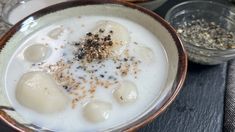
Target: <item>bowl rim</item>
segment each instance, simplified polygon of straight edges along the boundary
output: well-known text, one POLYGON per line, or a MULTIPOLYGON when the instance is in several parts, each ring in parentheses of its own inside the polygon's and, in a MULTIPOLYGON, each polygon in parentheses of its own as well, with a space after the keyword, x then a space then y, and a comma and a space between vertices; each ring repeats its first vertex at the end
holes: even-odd
MULTIPOLYGON (((187 5, 198 3, 205 4, 210 4, 210 5, 212 4, 216 6, 220 7, 229 11, 234 17, 235 18, 235 12, 229 7, 228 7, 224 4, 218 2, 212 1, 197 0, 193 0, 191 1, 186 1, 178 4, 174 6, 169 10, 167 12, 165 16, 165 20, 169 22, 170 23, 169 21, 171 16, 170 14, 176 9, 182 6, 187 5)), ((201 47, 191 44, 188 42, 183 41, 183 44, 186 45, 188 45, 184 47, 190 46, 189 47, 195 48, 197 50, 202 50, 208 52, 215 52, 216 54, 212 56, 216 57, 220 57, 221 55, 221 54, 226 57, 231 57, 229 56, 234 55, 235 51, 235 49, 224 49, 226 50, 218 49, 210 49, 202 47, 201 47)), ((234 19, 229 18, 234 21, 235 21, 235 19, 234 19)))
MULTIPOLYGON (((175 79, 173 83, 172 90, 171 94, 162 105, 161 107, 152 114, 147 117, 144 121, 129 127, 123 131, 134 131, 150 122, 158 116, 173 102, 180 91, 182 87, 185 80, 188 66, 188 63, 186 51, 174 28, 166 21, 158 15, 150 10, 144 8, 135 4, 118 0, 87 0, 85 1, 68 1, 54 5, 51 6, 38 11, 30 15, 17 23, 6 33, 1 37, 0 42, 0 52, 3 47, 4 47, 6 43, 12 36, 14 34, 23 26, 23 22, 30 18, 30 17, 34 17, 36 19, 53 11, 57 11, 68 8, 81 6, 88 5, 93 5, 112 4, 121 5, 128 8, 135 9, 151 17, 155 20, 159 22, 169 33, 174 41, 175 44, 178 51, 178 66, 177 73, 175 79)), ((19 131, 32 131, 32 129, 20 124, 8 115, 4 111, 0 109, 0 119, 1 119, 10 126, 15 129, 19 131)))
POLYGON ((165 18, 169 18, 170 17, 169 13, 170 13, 175 9, 181 6, 189 4, 201 3, 206 4, 213 4, 219 6, 220 6, 227 9, 232 12, 231 8, 226 6, 226 5, 215 1, 207 0, 209 1, 205 0, 207 1, 203 0, 192 0, 188 1, 185 1, 175 5, 169 10, 167 12, 165 16, 165 18))

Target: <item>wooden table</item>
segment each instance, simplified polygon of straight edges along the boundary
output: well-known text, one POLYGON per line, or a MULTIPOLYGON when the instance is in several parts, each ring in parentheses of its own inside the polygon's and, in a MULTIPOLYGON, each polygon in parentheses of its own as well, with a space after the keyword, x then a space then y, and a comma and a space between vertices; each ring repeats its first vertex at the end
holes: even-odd
MULTIPOLYGON (((220 132, 223 130, 224 96, 225 89, 227 68, 230 65, 226 63, 220 65, 214 66, 204 66, 196 64, 189 62, 189 68, 187 78, 184 86, 182 90, 176 99, 173 103, 167 110, 151 123, 138 131, 141 132, 205 132, 220 132)), ((172 6, 186 0, 170 0, 154 12, 156 12, 164 17, 166 13, 172 6)), ((0 132, 9 132, 14 131, 6 125, 0 121, 0 132)), ((223 0, 213 0, 224 3, 228 3, 227 1, 223 0)))

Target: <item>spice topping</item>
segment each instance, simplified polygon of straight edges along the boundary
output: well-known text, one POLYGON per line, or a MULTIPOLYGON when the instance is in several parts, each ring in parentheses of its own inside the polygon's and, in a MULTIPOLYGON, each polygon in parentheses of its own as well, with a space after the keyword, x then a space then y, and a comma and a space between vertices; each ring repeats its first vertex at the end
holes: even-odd
POLYGON ((230 32, 216 24, 215 22, 208 22, 203 19, 197 19, 199 20, 194 20, 191 22, 189 22, 179 26, 177 30, 177 31, 180 35, 183 41, 188 42, 193 45, 203 47, 209 49, 217 49, 224 50, 232 48, 235 48, 235 34, 232 32, 230 32))
POLYGON ((84 59, 88 62, 91 62, 95 60, 101 60, 105 59, 109 57, 111 53, 111 50, 110 50, 113 45, 114 41, 113 43, 112 38, 110 34, 114 33, 113 32, 106 36, 102 35, 103 34, 105 30, 103 29, 99 29, 99 32, 96 34, 94 34, 90 32, 86 34, 85 38, 81 42, 75 43, 74 42, 74 46, 78 49, 74 52, 75 58, 75 59, 80 60, 84 59))

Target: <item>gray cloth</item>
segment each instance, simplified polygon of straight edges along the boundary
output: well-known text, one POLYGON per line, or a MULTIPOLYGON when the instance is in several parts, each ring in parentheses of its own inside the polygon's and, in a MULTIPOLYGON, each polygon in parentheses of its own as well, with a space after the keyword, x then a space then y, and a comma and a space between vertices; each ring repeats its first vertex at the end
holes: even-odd
POLYGON ((235 60, 231 61, 228 68, 228 72, 227 87, 225 95, 225 105, 224 126, 224 130, 227 132, 235 132, 235 60))
MULTIPOLYGON (((235 60, 229 62, 228 73, 227 86, 225 96, 225 106, 224 123, 224 130, 227 132, 235 132, 235 60)), ((234 5, 232 7, 234 12, 235 10, 235 0, 230 0, 234 2, 234 5)))

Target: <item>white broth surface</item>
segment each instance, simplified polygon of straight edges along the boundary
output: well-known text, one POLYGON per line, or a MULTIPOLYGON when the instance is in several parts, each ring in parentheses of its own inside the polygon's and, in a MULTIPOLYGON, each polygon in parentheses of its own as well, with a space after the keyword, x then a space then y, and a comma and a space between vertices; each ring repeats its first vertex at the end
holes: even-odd
MULTIPOLYGON (((26 120, 30 121, 36 125, 50 130, 61 131, 80 131, 87 132, 100 131, 120 126, 129 123, 138 118, 142 117, 151 106, 156 105, 156 100, 159 96, 161 91, 165 84, 168 70, 168 65, 166 53, 160 41, 149 31, 140 25, 127 19, 105 16, 80 16, 62 20, 52 24, 39 30, 30 36, 28 36, 18 49, 17 49, 9 62, 5 77, 7 93, 9 100, 18 113, 26 120), (17 83, 24 74, 33 71, 40 71, 45 72, 53 76, 58 85, 58 89, 70 99, 69 103, 65 110, 48 114, 35 111, 21 104, 16 98, 16 91, 17 83), (115 39, 110 45, 111 49, 108 55, 101 56, 102 60, 90 58, 89 53, 85 55, 80 53, 82 51, 78 47, 83 43, 88 41, 84 37, 88 38, 93 35, 94 38, 97 32, 108 34, 115 39), (51 52, 44 60, 35 63, 27 60, 24 55, 25 49, 35 44, 40 44, 50 48, 51 52), (103 106, 98 108, 108 110, 108 114, 105 118, 95 117, 94 121, 100 122, 92 122, 87 119, 84 114, 84 107, 92 101, 101 101, 105 104, 110 104, 110 106, 103 106), (125 84, 122 82, 132 82, 127 85, 129 91, 125 92, 125 84), (118 40, 119 35, 125 42, 118 40), (99 28, 103 30, 99 32, 99 28), (116 32, 123 34, 115 34, 116 32), (116 89, 117 94, 114 94, 116 89)), ((109 43, 109 38, 106 39, 109 43)))

